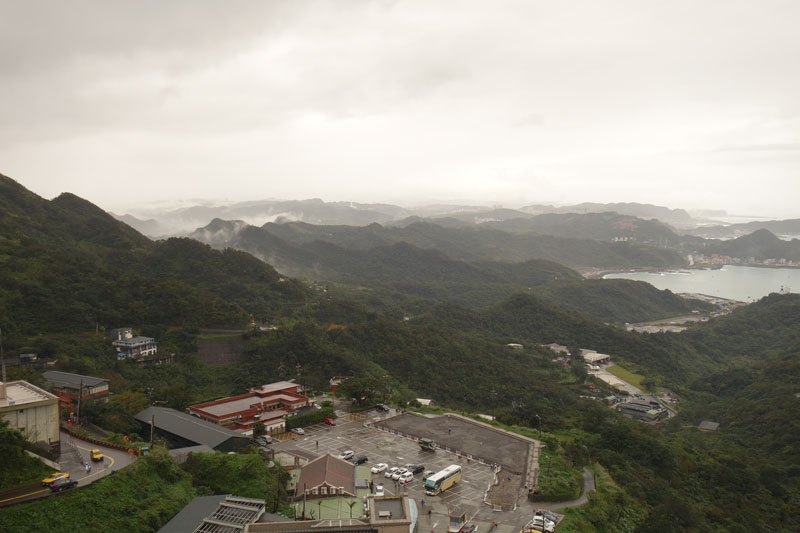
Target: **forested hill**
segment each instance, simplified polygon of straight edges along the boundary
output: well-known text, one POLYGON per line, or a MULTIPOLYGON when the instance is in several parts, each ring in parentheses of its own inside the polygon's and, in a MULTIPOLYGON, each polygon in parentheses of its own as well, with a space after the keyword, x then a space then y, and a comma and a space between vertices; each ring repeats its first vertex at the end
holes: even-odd
POLYGON ((691 313, 695 310, 704 311, 712 310, 715 306, 699 300, 689 300, 678 296, 667 290, 660 290, 645 282, 621 279, 593 279, 576 282, 564 280, 536 287, 533 293, 562 307, 583 312, 606 322, 627 323, 642 322, 691 313))
POLYGON ((685 265, 682 255, 674 251, 631 242, 606 242, 587 239, 500 230, 485 226, 463 227, 446 227, 426 222, 416 222, 404 227, 386 227, 375 224, 364 227, 338 226, 315 226, 302 223, 266 224, 258 230, 231 223, 224 225, 218 220, 210 225, 189 235, 216 247, 230 246, 248 251, 262 257, 277 257, 285 261, 284 268, 301 267, 295 254, 287 253, 286 246, 290 245, 311 253, 317 252, 324 267, 325 253, 314 243, 323 242, 349 250, 370 250, 380 247, 403 243, 427 250, 434 249, 453 260, 472 262, 498 262, 517 263, 535 259, 550 261, 572 268, 600 268, 667 267, 685 265), (270 236, 258 237, 259 232, 265 233, 270 236))
POLYGON ((270 266, 245 253, 231 250, 221 252, 190 239, 175 239, 153 242, 92 204, 71 194, 64 194, 51 201, 40 198, 6 176, 0 176, 0 319, 6 338, 43 331, 70 331, 93 328, 96 324, 110 328, 133 324, 191 325, 196 326, 245 325, 251 313, 260 317, 276 315, 285 304, 302 301, 309 292, 298 282, 283 278, 270 266))

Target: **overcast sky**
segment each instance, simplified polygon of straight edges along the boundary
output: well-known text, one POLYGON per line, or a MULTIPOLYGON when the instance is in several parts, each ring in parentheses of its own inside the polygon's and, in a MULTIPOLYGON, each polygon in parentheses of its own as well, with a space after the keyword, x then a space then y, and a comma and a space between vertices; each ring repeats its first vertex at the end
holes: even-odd
POLYGON ((410 205, 431 200, 500 203, 509 207, 538 203, 637 201, 682 208, 720 208, 733 213, 800 218, 800 1, 502 1, 265 1, 0 1, 0 171, 47 199, 67 190, 120 214, 145 205, 205 198, 218 201, 269 198, 380 201, 410 205))

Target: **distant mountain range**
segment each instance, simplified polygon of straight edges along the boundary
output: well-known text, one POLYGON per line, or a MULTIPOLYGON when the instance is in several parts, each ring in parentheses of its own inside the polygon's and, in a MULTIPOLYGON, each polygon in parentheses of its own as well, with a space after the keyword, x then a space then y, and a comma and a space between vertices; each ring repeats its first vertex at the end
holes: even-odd
MULTIPOLYGON (((298 222, 280 224, 270 223, 258 228, 239 221, 216 220, 188 236, 220 249, 230 247, 251 253, 291 275, 318 279, 322 276, 332 281, 343 280, 343 276, 356 276, 363 281, 371 276, 370 269, 398 268, 404 256, 412 254, 428 263, 427 274, 412 275, 411 271, 399 270, 414 279, 434 280, 429 274, 446 268, 451 281, 459 281, 462 266, 454 262, 468 263, 486 273, 486 268, 479 263, 496 263, 492 270, 502 269, 496 264, 546 261, 573 268, 589 268, 604 269, 644 267, 660 268, 685 265, 685 259, 677 252, 632 242, 607 242, 590 239, 541 234, 530 231, 508 231, 487 225, 446 227, 429 222, 415 222, 406 226, 387 227, 376 224, 362 227, 352 226, 319 226, 298 222)), ((528 285, 527 275, 504 266, 503 277, 528 285)), ((634 231, 638 220, 614 215, 609 218, 623 220, 628 232, 634 231)), ((657 240, 662 226, 656 226, 659 231, 653 238, 657 240)), ((597 226, 589 221, 588 226, 597 226)))
POLYGON ((544 214, 561 214, 616 213, 647 220, 654 219, 679 228, 693 228, 697 222, 684 210, 637 203, 616 203, 608 204, 586 203, 569 206, 532 205, 517 209, 469 205, 453 205, 439 204, 409 208, 388 204, 365 204, 353 202, 325 202, 319 199, 294 201, 272 200, 244 202, 221 206, 198 206, 150 213, 146 219, 130 215, 112 215, 151 237, 159 237, 185 235, 197 228, 207 226, 213 219, 232 220, 241 220, 249 224, 259 226, 269 222, 303 222, 316 225, 333 225, 366 226, 373 223, 406 226, 414 222, 429 221, 443 226, 476 225, 528 219, 544 214))

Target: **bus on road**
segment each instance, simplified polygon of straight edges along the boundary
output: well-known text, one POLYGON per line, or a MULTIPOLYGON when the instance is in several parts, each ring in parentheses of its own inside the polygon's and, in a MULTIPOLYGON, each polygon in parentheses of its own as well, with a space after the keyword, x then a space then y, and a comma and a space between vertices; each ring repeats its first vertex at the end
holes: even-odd
POLYGON ((450 487, 461 480, 462 470, 459 465, 451 465, 429 477, 425 481, 425 492, 429 495, 436 495, 450 487))

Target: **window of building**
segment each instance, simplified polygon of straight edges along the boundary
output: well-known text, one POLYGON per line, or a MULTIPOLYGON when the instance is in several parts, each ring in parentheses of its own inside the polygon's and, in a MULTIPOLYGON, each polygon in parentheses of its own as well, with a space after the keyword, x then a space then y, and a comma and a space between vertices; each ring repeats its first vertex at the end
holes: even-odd
POLYGON ((323 486, 322 488, 321 486, 321 494, 323 495, 327 495, 327 488, 323 486))
POLYGON ((314 489, 313 487, 312 494, 317 495, 318 493, 318 489, 315 487, 314 489))

